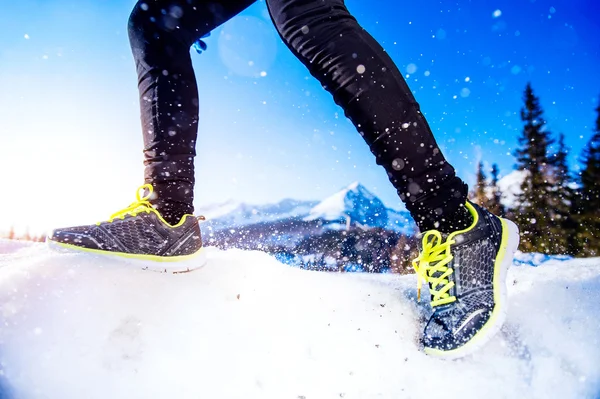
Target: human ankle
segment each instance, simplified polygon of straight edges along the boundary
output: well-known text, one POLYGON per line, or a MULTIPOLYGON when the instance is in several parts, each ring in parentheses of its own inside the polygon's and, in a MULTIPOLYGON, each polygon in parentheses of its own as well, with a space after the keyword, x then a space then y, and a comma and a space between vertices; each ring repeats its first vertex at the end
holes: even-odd
POLYGON ((437 230, 445 234, 449 234, 455 231, 463 230, 469 228, 473 222, 473 217, 465 205, 459 205, 457 208, 448 210, 444 212, 439 212, 430 211, 416 216, 415 220, 420 231, 423 232, 430 230, 437 230))
POLYGON ((168 203, 159 203, 153 204, 155 208, 166 222, 171 225, 175 225, 179 223, 184 215, 193 212, 189 209, 192 206, 180 206, 177 204, 166 202, 168 203))

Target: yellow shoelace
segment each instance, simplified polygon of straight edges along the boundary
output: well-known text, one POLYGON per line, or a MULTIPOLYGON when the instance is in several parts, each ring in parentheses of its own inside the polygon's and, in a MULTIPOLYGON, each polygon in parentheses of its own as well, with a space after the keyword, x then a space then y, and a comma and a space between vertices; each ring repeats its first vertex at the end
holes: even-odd
MULTIPOLYGON (((118 218, 122 220, 126 215, 130 215, 135 216, 142 212, 150 213, 151 212, 157 212, 152 206, 152 205, 148 200, 150 199, 153 192, 153 188, 151 184, 144 184, 137 189, 136 196, 136 202, 134 202, 127 207, 117 212, 110 216, 108 222, 113 222, 113 220, 118 218), (143 190, 148 190, 146 195, 142 196, 139 193, 143 190)), ((100 225, 99 221, 96 225, 100 225)))
POLYGON ((455 284, 447 279, 455 271, 447 266, 453 257, 450 251, 450 246, 456 242, 449 237, 444 243, 441 233, 436 230, 432 230, 425 233, 422 240, 422 251, 418 257, 411 262, 417 275, 417 282, 418 300, 420 300, 420 293, 422 282, 429 283, 430 288, 430 292, 432 296, 431 306, 434 307, 454 302, 457 298, 449 295, 449 291, 455 284))

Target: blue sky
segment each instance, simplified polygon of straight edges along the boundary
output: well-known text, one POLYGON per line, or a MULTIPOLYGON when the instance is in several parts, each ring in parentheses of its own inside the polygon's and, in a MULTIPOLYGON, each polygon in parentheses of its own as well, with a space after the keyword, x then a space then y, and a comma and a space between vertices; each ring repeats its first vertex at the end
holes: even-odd
MULTIPOLYGON (((38 231, 57 226, 100 221, 132 201, 136 186, 142 183, 142 149, 135 72, 125 28, 134 0, 2 0, 0 20, 0 67, 1 151, 0 232, 13 225, 38 231)), ((521 126, 519 115, 523 89, 529 80, 540 99, 551 131, 565 133, 572 166, 591 133, 600 91, 600 32, 593 0, 422 1, 415 2, 347 0, 347 6, 365 28, 383 44, 406 78, 445 153, 462 177, 472 182, 477 161, 499 164, 502 175, 509 173, 514 164, 512 152, 521 126)), ((402 206, 382 169, 375 165, 373 155, 329 96, 284 46, 269 19, 265 2, 259 2, 211 34, 207 53, 192 55, 200 90, 200 123, 198 144, 196 206, 233 199, 256 203, 274 202, 284 198, 321 199, 357 179, 395 209, 402 206)))

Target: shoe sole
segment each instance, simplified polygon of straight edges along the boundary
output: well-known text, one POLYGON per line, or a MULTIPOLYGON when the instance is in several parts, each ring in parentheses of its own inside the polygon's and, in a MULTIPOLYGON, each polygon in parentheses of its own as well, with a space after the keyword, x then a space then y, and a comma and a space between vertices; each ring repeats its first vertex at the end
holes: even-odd
POLYGON ((506 280, 507 272, 513 261, 514 255, 518 248, 520 237, 518 227, 512 221, 505 219, 501 219, 502 225, 502 239, 500 249, 495 261, 493 286, 494 290, 494 298, 495 306, 488 321, 481 329, 470 341, 457 349, 446 351, 430 348, 424 348, 426 354, 436 357, 450 360, 464 357, 475 352, 484 346, 499 332, 507 317, 508 300, 506 280))
POLYGON ((203 247, 193 254, 176 256, 162 256, 125 253, 99 250, 81 247, 75 245, 63 243, 51 240, 47 240, 47 244, 50 249, 56 252, 85 253, 123 262, 133 266, 139 267, 140 269, 164 273, 170 273, 177 274, 190 272, 200 268, 205 265, 207 261, 205 248, 203 247))

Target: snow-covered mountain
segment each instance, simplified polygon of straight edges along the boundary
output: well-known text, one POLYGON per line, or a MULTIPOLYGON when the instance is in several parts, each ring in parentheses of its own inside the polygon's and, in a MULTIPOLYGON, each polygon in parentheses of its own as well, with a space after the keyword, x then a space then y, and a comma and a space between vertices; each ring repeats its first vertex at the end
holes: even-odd
POLYGON ((510 268, 508 276, 509 309, 506 324, 492 341, 470 357, 450 362, 428 357, 420 350, 418 338, 431 311, 425 301, 416 302, 415 276, 312 272, 286 266, 265 253, 207 248, 208 264, 192 273, 170 275, 140 270, 137 265, 85 254, 52 253, 42 244, 16 245, 0 239, 0 399, 58 398, 63 399, 135 399, 326 398, 363 399, 431 398, 441 396, 469 398, 598 398, 600 387, 600 258, 545 261, 536 267, 522 266, 510 268))
POLYGON ((414 234, 415 227, 407 211, 398 211, 386 207, 383 202, 359 183, 355 182, 327 198, 321 201, 303 201, 287 199, 274 204, 254 205, 231 201, 221 204, 198 208, 198 213, 203 214, 207 219, 206 225, 214 231, 229 229, 234 229, 244 226, 292 221, 319 221, 321 226, 328 228, 344 228, 347 223, 364 228, 380 227, 393 231, 410 235, 414 234))
POLYGON ((309 212, 312 207, 319 203, 316 201, 299 201, 291 199, 285 199, 277 203, 273 204, 254 205, 248 204, 242 202, 230 201, 221 204, 198 208, 197 213, 201 214, 206 217, 207 221, 215 230, 235 228, 255 224, 280 221, 291 219, 301 218, 309 212))
POLYGON ((305 220, 313 220, 318 219, 333 220, 345 219, 347 215, 351 220, 354 220, 362 224, 379 227, 386 227, 388 217, 387 210, 382 201, 371 193, 362 185, 355 181, 354 183, 322 201, 311 209, 309 215, 305 217, 305 220))

